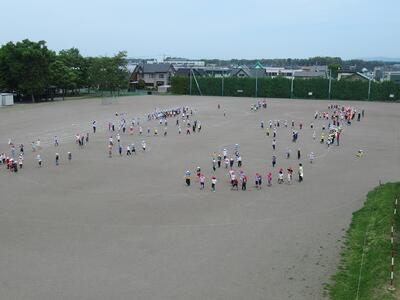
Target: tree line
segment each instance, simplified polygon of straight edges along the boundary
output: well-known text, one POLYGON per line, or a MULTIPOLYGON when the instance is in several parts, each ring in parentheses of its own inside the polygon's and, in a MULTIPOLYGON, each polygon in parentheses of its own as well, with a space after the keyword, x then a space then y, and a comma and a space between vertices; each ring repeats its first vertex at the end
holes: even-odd
POLYGON ((48 48, 45 41, 40 41, 36 42, 26 39, 15 43, 11 42, 1 46, 0 51, 0 91, 15 93, 18 99, 31 99, 32 103, 38 101, 44 98, 54 97, 55 93, 60 94, 64 98, 68 92, 79 93, 79 90, 85 88, 100 91, 106 90, 115 93, 122 89, 127 89, 129 82, 129 75, 127 67, 127 56, 126 52, 122 51, 111 57, 104 56, 98 57, 84 57, 77 48, 66 49, 58 52, 53 51, 48 48))
POLYGON ((347 69, 354 68, 355 71, 362 71, 363 68, 367 68, 367 69, 372 71, 376 67, 382 67, 386 65, 390 65, 395 64, 395 62, 369 61, 358 59, 344 60, 339 57, 321 57, 317 56, 319 57, 314 57, 302 59, 294 58, 270 59, 232 59, 228 60, 212 59, 201 59, 207 64, 213 64, 219 66, 228 66, 235 65, 239 66, 244 65, 254 65, 258 62, 265 66, 276 67, 294 67, 301 66, 324 65, 330 66, 331 65, 337 66, 343 69, 347 69))

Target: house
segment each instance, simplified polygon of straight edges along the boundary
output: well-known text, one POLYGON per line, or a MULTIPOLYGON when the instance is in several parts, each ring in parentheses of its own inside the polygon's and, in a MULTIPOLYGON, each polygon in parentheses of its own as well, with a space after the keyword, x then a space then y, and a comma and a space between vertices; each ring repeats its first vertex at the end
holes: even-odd
POLYGON ((368 81, 373 79, 360 72, 353 71, 347 70, 339 70, 338 73, 338 80, 359 81, 357 80, 364 81, 368 81))
POLYGON ((256 78, 266 77, 266 70, 263 68, 250 68, 246 66, 243 66, 232 70, 230 74, 231 77, 237 77, 241 78, 250 77, 258 77, 256 78))
POLYGON ((146 86, 156 88, 159 86, 165 86, 170 85, 171 78, 175 73, 176 71, 172 64, 165 63, 149 64, 146 63, 137 65, 131 75, 130 81, 130 85, 133 87, 137 86, 137 85, 140 80, 144 81, 146 86))

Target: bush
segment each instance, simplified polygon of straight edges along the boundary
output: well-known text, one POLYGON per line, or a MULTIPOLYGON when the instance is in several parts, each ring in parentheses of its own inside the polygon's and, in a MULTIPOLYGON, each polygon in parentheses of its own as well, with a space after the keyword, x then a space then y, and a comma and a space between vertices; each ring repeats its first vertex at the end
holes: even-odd
POLYGON ((146 85, 145 81, 143 79, 139 79, 137 86, 137 89, 143 89, 141 90, 145 89, 146 85))

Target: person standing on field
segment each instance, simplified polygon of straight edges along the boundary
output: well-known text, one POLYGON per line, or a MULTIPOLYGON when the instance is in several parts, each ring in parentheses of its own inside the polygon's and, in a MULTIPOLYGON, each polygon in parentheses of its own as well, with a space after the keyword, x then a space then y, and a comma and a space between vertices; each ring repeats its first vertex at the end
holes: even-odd
POLYGON ((205 186, 205 178, 204 174, 200 174, 199 181, 200 179, 200 189, 203 190, 205 186))
POLYGON ((185 182, 187 186, 190 186, 191 182, 191 173, 188 169, 185 173, 185 182))
POLYGON ((213 176, 211 180, 211 186, 212 192, 215 192, 216 190, 216 186, 217 180, 215 176, 213 176))
POLYGON ((299 182, 302 182, 303 181, 304 173, 302 164, 300 162, 299 166, 299 170, 298 172, 299 178, 299 182))

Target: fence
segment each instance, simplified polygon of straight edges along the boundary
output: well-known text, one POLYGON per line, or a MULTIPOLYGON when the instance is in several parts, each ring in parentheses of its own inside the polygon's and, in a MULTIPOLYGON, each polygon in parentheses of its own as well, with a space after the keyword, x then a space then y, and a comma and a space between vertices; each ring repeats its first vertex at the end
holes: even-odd
POLYGON ((367 81, 362 81, 330 80, 321 78, 309 79, 290 79, 282 77, 270 78, 253 78, 223 77, 219 78, 209 77, 196 77, 192 81, 192 76, 188 77, 182 77, 176 76, 171 79, 172 88, 171 90, 173 94, 194 95, 219 96, 255 97, 268 98, 292 98, 315 99, 359 100, 388 101, 400 101, 400 85, 392 81, 379 82, 367 81))

